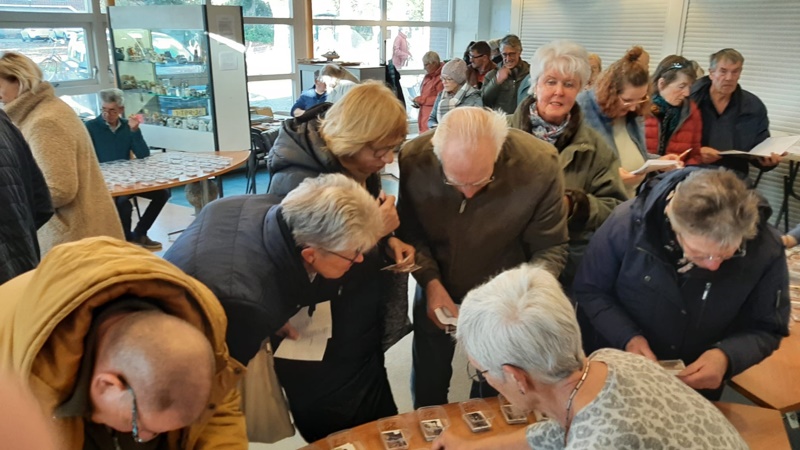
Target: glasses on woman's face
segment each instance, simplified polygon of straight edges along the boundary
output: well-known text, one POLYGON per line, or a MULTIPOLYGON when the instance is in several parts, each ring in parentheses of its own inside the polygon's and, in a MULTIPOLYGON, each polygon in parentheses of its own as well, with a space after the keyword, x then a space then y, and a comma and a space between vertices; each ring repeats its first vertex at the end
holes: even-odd
POLYGON ((131 386, 126 383, 125 384, 126 389, 130 392, 132 399, 132 410, 131 414, 132 432, 132 436, 134 441, 138 443, 144 443, 149 441, 156 437, 160 433, 150 433, 153 435, 148 439, 143 439, 140 435, 139 421, 137 401, 136 396, 131 386))
POLYGON ((650 99, 649 95, 647 95, 642 99, 637 101, 635 100, 628 100, 621 97, 619 97, 623 107, 630 107, 636 105, 642 104, 650 100, 650 99))

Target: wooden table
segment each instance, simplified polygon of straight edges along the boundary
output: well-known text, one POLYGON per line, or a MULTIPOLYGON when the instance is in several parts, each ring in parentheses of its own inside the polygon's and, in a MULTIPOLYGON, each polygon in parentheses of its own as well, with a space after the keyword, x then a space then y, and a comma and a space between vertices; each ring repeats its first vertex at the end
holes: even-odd
MULTIPOLYGON (((734 426, 752 449, 791 450, 781 414, 775 410, 739 404, 719 402, 715 404, 734 426)), ((473 433, 462 418, 462 414, 458 403, 453 403, 443 406, 449 417, 450 424, 449 431, 465 438, 481 439, 490 436, 512 432, 528 425, 510 425, 506 423, 500 411, 497 398, 486 399, 494 416, 491 430, 480 433, 473 433)), ((361 425, 350 430, 350 437, 359 444, 362 450, 379 450, 384 448, 378 429, 376 421, 361 425)), ((403 423, 410 450, 429 449, 431 444, 423 438, 415 412, 409 412, 399 416, 403 423)), ((322 439, 306 448, 323 450, 331 448, 326 439, 322 439)), ((530 422, 535 423, 534 415, 529 415, 530 422)))
POLYGON ((800 410, 800 383, 797 378, 800 373, 800 324, 790 319, 790 335, 782 340, 778 349, 771 355, 760 363, 732 378, 729 383, 733 388, 758 405, 778 410, 783 413, 800 410))

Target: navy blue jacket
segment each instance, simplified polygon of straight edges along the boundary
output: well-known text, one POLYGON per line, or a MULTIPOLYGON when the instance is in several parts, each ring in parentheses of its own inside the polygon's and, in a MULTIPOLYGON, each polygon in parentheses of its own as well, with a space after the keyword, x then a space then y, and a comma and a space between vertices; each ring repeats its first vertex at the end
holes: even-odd
POLYGON ((316 91, 313 87, 302 92, 301 95, 291 107, 290 114, 294 117, 295 110, 299 108, 305 111, 321 103, 326 102, 327 98, 327 92, 319 94, 316 91))
POLYGON ((575 299, 601 337, 612 347, 623 349, 632 336, 641 335, 647 339, 652 350, 659 359, 683 359, 687 365, 711 348, 720 348, 729 358, 728 378, 765 359, 777 348, 782 337, 788 335, 789 298, 787 264, 779 233, 767 223, 767 214, 763 214, 756 237, 746 242, 744 255, 727 260, 714 272, 695 267, 684 274, 677 274, 677 260, 683 255, 665 216, 666 196, 696 167, 667 173, 661 182, 648 184, 636 198, 620 205, 593 236, 573 284, 575 299))

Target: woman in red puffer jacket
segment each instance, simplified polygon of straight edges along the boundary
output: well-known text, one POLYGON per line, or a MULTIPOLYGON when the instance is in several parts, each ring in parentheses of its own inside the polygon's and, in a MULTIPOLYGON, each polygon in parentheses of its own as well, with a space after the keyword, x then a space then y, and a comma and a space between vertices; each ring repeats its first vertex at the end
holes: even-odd
POLYGON ((683 155, 682 159, 686 165, 701 164, 700 152, 702 133, 702 117, 695 103, 690 99, 690 89, 696 78, 696 74, 690 61, 680 56, 670 55, 661 61, 652 78, 652 114, 645 117, 645 136, 648 153, 661 155, 672 154, 683 155))

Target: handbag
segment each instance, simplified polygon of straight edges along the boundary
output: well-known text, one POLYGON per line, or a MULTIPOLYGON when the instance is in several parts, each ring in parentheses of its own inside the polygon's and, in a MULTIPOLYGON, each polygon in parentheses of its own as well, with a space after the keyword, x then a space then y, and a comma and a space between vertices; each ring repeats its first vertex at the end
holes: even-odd
POLYGON ((287 402, 275 372, 273 354, 268 338, 256 354, 249 362, 247 366, 247 371, 240 383, 240 387, 242 395, 242 408, 245 418, 249 442, 268 443, 274 443, 295 434, 295 429, 291 421, 287 402))

